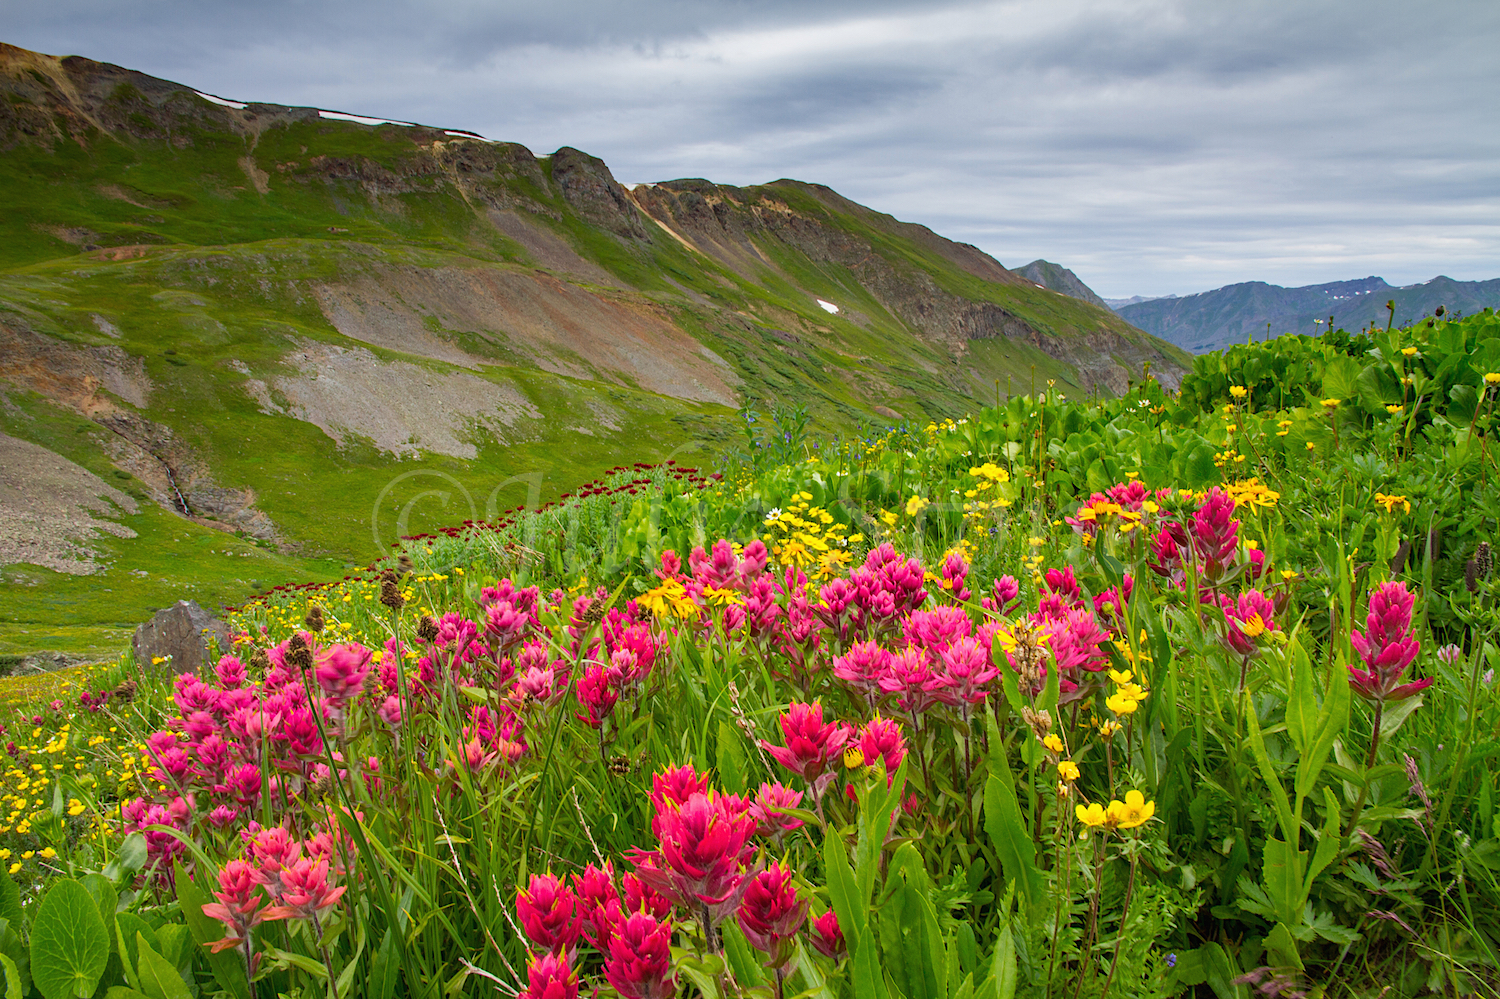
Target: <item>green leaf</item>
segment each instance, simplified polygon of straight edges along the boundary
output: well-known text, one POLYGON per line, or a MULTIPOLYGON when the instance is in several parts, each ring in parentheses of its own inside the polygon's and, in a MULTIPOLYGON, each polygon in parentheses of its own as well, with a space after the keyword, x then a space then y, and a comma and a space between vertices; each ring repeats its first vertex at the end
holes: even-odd
POLYGON ((176 968, 149 945, 142 936, 138 938, 139 957, 137 971, 142 991, 152 999, 194 999, 176 968))
MULTIPOLYGON (((272 966, 284 969, 296 968, 326 982, 328 978, 328 970, 321 961, 308 956, 267 945, 262 949, 266 959, 272 966)), ((458 978, 459 985, 467 977, 468 971, 460 971, 458 978)))
POLYGON ((1306 854, 1296 850, 1285 841, 1269 836, 1264 847, 1263 870, 1263 883, 1281 921, 1288 923, 1297 921, 1302 907, 1302 859, 1306 854))
POLYGON ((1248 994, 1248 987, 1241 985, 1237 985, 1233 982, 1240 974, 1240 969, 1229 954, 1218 943, 1207 943, 1197 949, 1201 955, 1204 974, 1204 979, 1218 999, 1239 999, 1248 994))
POLYGON ((898 848, 897 855, 905 854, 904 863, 893 858, 891 871, 901 880, 903 955, 909 987, 905 992, 907 996, 920 995, 939 997, 947 992, 943 984, 945 976, 945 947, 932 901, 933 887, 923 867, 921 857, 911 844, 907 843, 898 848))
POLYGON ((18 887, 8 873, 0 872, 0 916, 8 920, 17 933, 21 933, 25 925, 19 895, 18 887))
POLYGON ((1029 914, 1035 915, 1042 907, 1044 889, 1042 875, 1035 863, 1035 846, 1022 819, 1015 793, 1011 785, 992 772, 986 780, 984 803, 985 828, 1002 866, 1004 883, 1015 882, 1018 892, 1030 905, 1029 914))
POLYGON ((390 999, 394 995, 399 974, 399 960, 396 954, 392 930, 388 927, 372 961, 367 995, 367 999, 390 999))
POLYGON ((1423 704, 1423 695, 1417 694, 1393 703, 1388 703, 1382 714, 1380 729, 1381 740, 1385 741, 1391 738, 1411 715, 1423 704))
MULTIPOLYGON (((155 932, 142 917, 133 912, 119 913, 116 919, 117 949, 121 956, 126 968, 127 976, 133 978, 135 966, 138 960, 137 934, 143 936, 153 948, 161 952, 160 942, 155 932)), ((132 988, 138 987, 132 980, 132 988)))
POLYGON ((1317 725, 1318 707, 1312 668, 1305 651, 1297 640, 1292 640, 1287 649, 1287 656, 1291 670, 1291 680, 1285 714, 1288 733, 1300 756, 1306 756, 1317 725))
POLYGON ((1326 694, 1319 718, 1317 730, 1307 751, 1299 760, 1294 791, 1300 801, 1309 796, 1326 763, 1335 741, 1344 730, 1348 722, 1350 698, 1349 685, 1344 680, 1343 671, 1339 670, 1335 675, 1326 694))
POLYGON ((1267 753, 1256 712, 1251 701, 1247 696, 1244 713, 1247 720, 1247 740, 1265 781, 1270 802, 1274 806, 1283 835, 1288 839, 1296 838, 1300 830, 1292 815, 1292 810, 1280 778, 1267 753))
POLYGON ((700 991, 704 999, 719 999, 720 994, 718 982, 724 967, 723 961, 718 955, 710 954, 705 959, 699 959, 685 952, 675 962, 674 969, 687 977, 700 991))
POLYGON ((736 923, 732 921, 726 921, 721 928, 721 933, 727 965, 740 986, 751 987, 763 984, 763 977, 754 951, 736 923))
POLYGON ((21 973, 17 965, 9 956, 0 955, 0 968, 3 972, 5 980, 5 999, 23 999, 23 985, 21 973))
POLYGON ((1318 875, 1336 858, 1342 841, 1340 829, 1342 816, 1338 801, 1330 788, 1324 787, 1325 812, 1323 828, 1319 836, 1319 840, 1311 861, 1306 872, 1301 897, 1307 898, 1318 875))
POLYGON ((857 885, 842 836, 830 827, 824 838, 824 866, 827 874, 830 897, 851 955, 857 952, 866 933, 868 897, 859 897, 857 885))
POLYGON ((151 999, 143 993, 135 989, 122 986, 113 986, 108 989, 105 994, 105 999, 151 999))
POLYGON ((1017 954, 1011 925, 1007 922, 998 936, 991 966, 991 975, 995 982, 995 999, 1013 999, 1018 986, 1017 954))
POLYGON ((186 925, 173 923, 160 927, 157 931, 158 944, 153 945, 159 954, 175 967, 183 968, 190 958, 191 952, 189 945, 190 935, 186 925))
POLYGON ((108 962, 110 942, 95 900, 79 882, 67 879, 56 882, 42 901, 31 930, 30 952, 33 981, 46 999, 88 999, 96 988, 108 962))
POLYGON ((1278 966, 1295 968, 1299 970, 1304 968, 1296 941, 1285 922, 1278 922, 1264 940, 1267 952, 1278 966))
POLYGON ((112 884, 100 874, 91 873, 83 876, 79 882, 94 900, 101 918, 104 923, 107 937, 113 945, 114 936, 115 910, 118 903, 118 896, 112 884))
POLYGON ((723 787, 732 793, 742 794, 746 789, 747 755, 738 731, 726 721, 720 720, 717 727, 716 753, 718 769, 723 787))

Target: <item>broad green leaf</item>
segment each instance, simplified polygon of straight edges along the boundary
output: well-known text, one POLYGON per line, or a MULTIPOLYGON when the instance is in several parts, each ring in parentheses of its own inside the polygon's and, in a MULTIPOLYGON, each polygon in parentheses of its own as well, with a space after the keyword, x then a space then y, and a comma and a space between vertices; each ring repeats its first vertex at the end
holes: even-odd
POLYGON ((737 982, 744 987, 751 987, 763 984, 763 980, 756 954, 737 924, 727 919, 720 929, 727 964, 737 982))
POLYGON ((1218 999, 1241 999, 1248 994, 1248 987, 1244 985, 1237 985, 1234 980, 1240 976, 1240 969, 1229 954, 1218 943, 1208 943, 1198 948, 1202 961, 1205 981, 1218 999))
POLYGON ((1381 718, 1380 733, 1383 742, 1391 738, 1405 722, 1423 703, 1423 696, 1418 694, 1393 703, 1387 704, 1381 718))
POLYGON ((78 881, 94 899, 100 916, 104 923, 108 939, 112 946, 114 939, 115 910, 118 902, 118 896, 112 884, 100 874, 91 873, 84 876, 78 881))
POLYGON ((1293 817, 1291 805, 1287 797, 1279 775, 1268 756, 1256 712, 1250 699, 1246 698, 1247 739, 1267 787, 1267 795, 1275 810, 1284 838, 1293 839, 1298 835, 1300 827, 1293 817))
POLYGON ((155 931, 137 913, 128 912, 117 914, 116 925, 117 950, 121 957, 129 980, 134 988, 140 987, 134 981, 134 969, 138 960, 137 935, 143 936, 152 947, 160 952, 160 943, 155 931))
MULTIPOLYGON (((935 910, 931 900, 931 885, 923 872, 920 880, 914 875, 910 864, 903 872, 905 883, 902 890, 904 897, 904 948, 908 982, 911 986, 906 995, 925 995, 942 997, 947 991, 944 985, 944 945, 935 910)), ((920 871, 920 856, 915 860, 920 871)), ((902 849, 911 849, 910 844, 905 844, 902 849)))
POLYGON ((122 986, 112 986, 105 992, 105 999, 150 999, 152 998, 133 988, 122 986))
POLYGON ((995 999, 1013 999, 1018 986, 1017 957, 1013 933, 1008 921, 998 936, 991 966, 991 975, 995 982, 995 999))
POLYGON ((108 962, 110 942, 95 900, 79 882, 65 879, 55 883, 42 902, 32 927, 30 944, 31 972, 35 984, 46 999, 88 999, 96 988, 108 962))
POLYGON ((1340 829, 1342 814, 1337 800, 1332 790, 1324 786, 1324 802, 1325 808, 1324 825, 1311 861, 1306 872, 1301 898, 1308 898, 1317 876, 1336 858, 1342 841, 1340 829))
POLYGON ((14 881, 8 873, 0 871, 0 916, 8 920, 17 933, 21 933, 25 926, 18 888, 14 881))
POLYGON ((718 955, 710 954, 702 960, 684 952, 674 963, 674 969, 687 977, 700 991, 704 999, 719 999, 720 993, 718 984, 725 965, 718 955))
POLYGON ((1285 922, 1278 922, 1266 936, 1265 943, 1268 954, 1273 957, 1277 966, 1294 968, 1300 970, 1304 968, 1296 941, 1285 922))
POLYGON ((717 727, 716 753, 718 769, 723 787, 732 793, 743 794, 746 788, 747 759, 745 749, 738 731, 726 721, 720 720, 717 727))
POLYGON ((1035 863, 1035 846, 1022 819, 1015 793, 1009 784, 992 772, 986 780, 984 803, 985 828, 1003 868, 1004 883, 1016 882, 1018 893, 1028 901, 1030 916, 1039 912, 1043 901, 1043 878, 1035 863))
POLYGON ((17 965, 9 956, 0 955, 0 968, 3 972, 5 980, 5 999, 23 999, 23 985, 21 973, 17 965))
POLYGON ((395 950, 392 930, 388 927, 372 961, 368 986, 367 999, 390 999, 394 995, 399 973, 399 960, 395 950))
POLYGON ((175 967, 153 949, 143 936, 137 939, 139 951, 137 974, 142 992, 153 999, 194 999, 175 967))
POLYGON ((842 837, 831 827, 825 834, 824 847, 824 863, 831 900, 851 955, 859 949, 866 931, 868 898, 860 896, 842 837))
POLYGON ((1302 858, 1306 855, 1288 845, 1285 841, 1269 836, 1264 847, 1263 870, 1263 881, 1266 891, 1275 907, 1277 916, 1284 922, 1295 922, 1301 910, 1302 898, 1302 858))
POLYGON ((1339 670, 1334 677, 1326 694, 1319 717, 1318 728, 1308 750, 1299 760, 1295 785, 1295 793, 1300 801, 1308 797, 1321 773, 1335 742, 1345 729, 1348 721, 1350 699, 1349 684, 1344 680, 1343 671, 1339 670))
POLYGON ((1291 672, 1291 680, 1285 712, 1288 733, 1300 756, 1306 756, 1317 726, 1318 708, 1312 667, 1300 642, 1293 640, 1287 647, 1287 657, 1291 672))
MULTIPOLYGON (((263 949, 264 957, 272 966, 282 968, 296 968, 326 982, 328 978, 328 970, 321 961, 309 956, 266 945, 263 949)), ((459 985, 467 977, 468 973, 466 969, 458 974, 459 985)), ((454 983, 450 981, 450 986, 454 983)))
POLYGON ((183 968, 191 956, 190 935, 186 926, 178 923, 172 923, 161 927, 157 931, 158 943, 152 945, 162 957, 175 967, 183 968))

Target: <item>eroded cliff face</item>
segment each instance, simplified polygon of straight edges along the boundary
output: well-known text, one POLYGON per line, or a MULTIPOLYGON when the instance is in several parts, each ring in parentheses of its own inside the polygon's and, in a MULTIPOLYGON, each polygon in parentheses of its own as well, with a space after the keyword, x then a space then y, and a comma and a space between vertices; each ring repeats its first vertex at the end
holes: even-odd
MULTIPOLYGON (((91 345, 62 340, 31 329, 20 317, 0 315, 0 386, 22 392, 34 392, 57 405, 92 420, 102 431, 94 437, 118 468, 139 479, 157 504, 207 526, 269 540, 278 538, 274 524, 255 505, 255 490, 226 488, 215 482, 208 458, 169 428, 139 413, 150 405, 153 387, 142 360, 113 345, 91 345)), ((102 494, 121 505, 114 490, 102 494)), ((100 327, 107 334, 112 325, 101 318, 100 327)))

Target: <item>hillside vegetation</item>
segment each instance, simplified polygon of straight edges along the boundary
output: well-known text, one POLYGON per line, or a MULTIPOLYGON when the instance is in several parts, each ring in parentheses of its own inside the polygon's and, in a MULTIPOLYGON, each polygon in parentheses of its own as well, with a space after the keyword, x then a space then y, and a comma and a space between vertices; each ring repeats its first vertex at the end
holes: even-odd
POLYGON ((1148 378, 1117 399, 1063 399, 1052 386, 958 418, 872 436, 805 437, 799 420, 756 423, 721 470, 637 462, 543 508, 415 536, 358 579, 278 588, 234 610, 232 644, 205 677, 123 657, 106 669, 54 680, 13 708, 0 840, 0 969, 11 995, 69 996, 444 996, 494 988, 529 998, 1013 999, 1017 997, 1488 995, 1500 987, 1500 798, 1494 536, 1500 500, 1500 318, 1490 313, 1361 337, 1289 338, 1199 358, 1179 394, 1148 378))
POLYGON ((569 147, 541 157, 520 146, 428 126, 372 125, 326 117, 314 109, 212 101, 181 85, 77 57, 61 59, 0 45, 0 434, 45 448, 70 479, 101 483, 63 518, 32 502, 4 526, 0 651, 104 648, 152 609, 185 595, 214 604, 295 576, 331 578, 370 561, 396 536, 553 497, 619 462, 708 459, 740 434, 740 411, 802 406, 815 429, 936 419, 1052 379, 1074 394, 1121 394, 1146 366, 1174 385, 1187 356, 1103 310, 1036 287, 979 251, 794 180, 736 189, 694 180, 622 188, 602 161, 569 147), (79 528, 83 508, 120 529, 79 528), (134 512, 102 496, 107 483, 134 512))

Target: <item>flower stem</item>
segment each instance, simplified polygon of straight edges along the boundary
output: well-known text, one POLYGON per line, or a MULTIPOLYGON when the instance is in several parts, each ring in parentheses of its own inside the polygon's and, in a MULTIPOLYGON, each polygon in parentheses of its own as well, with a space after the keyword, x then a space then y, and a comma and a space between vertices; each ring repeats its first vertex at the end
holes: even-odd
POLYGON ((1366 758, 1364 779, 1348 824, 1343 833, 1344 837, 1351 835, 1357 826, 1366 802, 1370 784, 1369 773, 1374 764, 1380 739, 1380 732, 1383 710, 1383 702, 1377 702, 1374 711, 1372 732, 1369 749, 1366 758))
POLYGON ((1114 975, 1118 966, 1118 961, 1126 930, 1129 909, 1132 897, 1134 883, 1137 867, 1137 855, 1132 852, 1130 867, 1117 936, 1110 970, 1099 999, 1107 999, 1114 975))
POLYGON ((1080 962, 1079 975, 1075 986, 1074 999, 1079 999, 1083 985, 1085 965, 1089 964, 1089 954, 1092 948, 1097 931, 1104 862, 1105 843, 1108 833, 1101 835, 1095 850, 1095 871, 1094 884, 1090 907, 1089 924, 1084 943, 1080 951, 1080 962))

